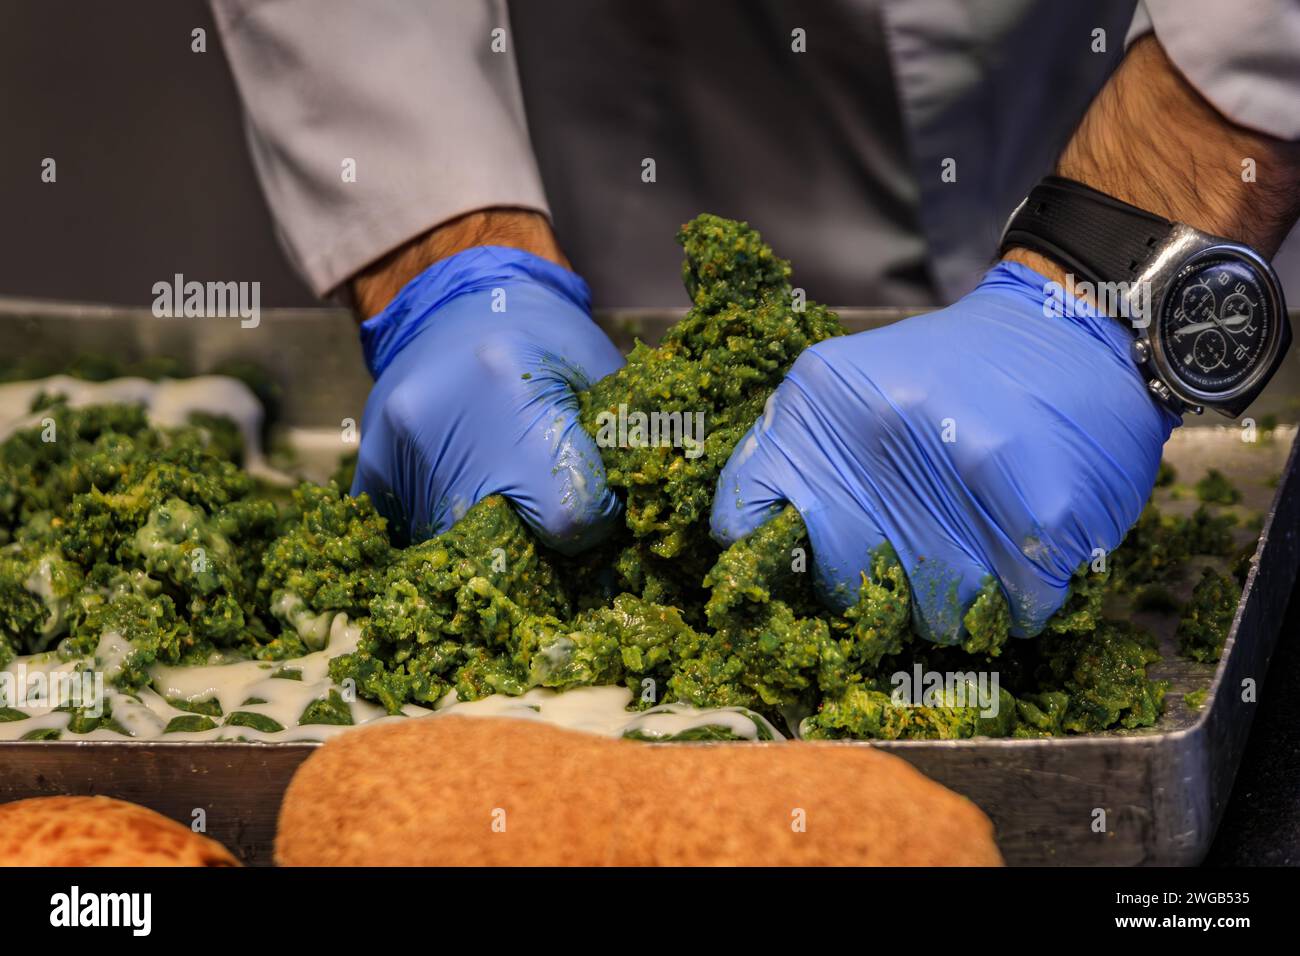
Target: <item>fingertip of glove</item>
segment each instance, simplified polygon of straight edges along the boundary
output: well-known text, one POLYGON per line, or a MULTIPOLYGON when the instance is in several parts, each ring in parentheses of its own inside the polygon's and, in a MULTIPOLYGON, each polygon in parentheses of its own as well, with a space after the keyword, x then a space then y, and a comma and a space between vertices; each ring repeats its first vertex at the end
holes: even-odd
POLYGON ((622 503, 612 491, 605 488, 599 499, 593 501, 591 507, 577 513, 564 509, 555 510, 543 516, 534 509, 520 509, 522 515, 537 536, 550 548, 567 556, 579 554, 607 540, 617 528, 622 514, 622 503))
POLYGON ((860 575, 856 580, 844 579, 833 573, 819 573, 816 578, 816 592, 819 600, 833 611, 842 613, 856 604, 861 590, 861 580, 860 575))
POLYGON ((760 499, 755 494, 755 484, 752 479, 751 462, 759 444, 752 426, 737 445, 719 475, 710 516, 710 533, 715 541, 726 546, 746 537, 779 510, 781 504, 768 498, 760 499))
POLYGON ((726 547, 746 537, 779 511, 779 504, 757 505, 743 501, 738 488, 732 488, 726 493, 720 484, 715 496, 710 516, 710 536, 719 544, 726 547))
POLYGON ((748 527, 743 523, 735 520, 731 517, 724 519, 719 518, 716 504, 710 519, 710 536, 716 543, 725 548, 746 537, 756 526, 748 527))

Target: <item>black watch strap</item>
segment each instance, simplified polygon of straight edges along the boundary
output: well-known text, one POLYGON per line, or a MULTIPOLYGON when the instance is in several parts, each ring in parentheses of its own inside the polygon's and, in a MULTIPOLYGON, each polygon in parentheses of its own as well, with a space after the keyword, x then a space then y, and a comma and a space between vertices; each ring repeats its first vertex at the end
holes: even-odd
POLYGON ((1001 243, 1001 252, 1015 246, 1027 247, 1051 258, 1083 279, 1094 282, 1132 281, 1159 244, 1169 236, 1173 223, 1078 182, 1058 176, 1047 176, 1035 186, 1008 224, 1001 243))

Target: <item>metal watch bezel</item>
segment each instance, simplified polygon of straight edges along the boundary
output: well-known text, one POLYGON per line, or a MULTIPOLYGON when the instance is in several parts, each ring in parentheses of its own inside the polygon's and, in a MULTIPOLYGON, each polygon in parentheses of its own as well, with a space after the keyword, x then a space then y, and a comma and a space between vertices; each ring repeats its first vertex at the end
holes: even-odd
POLYGON ((1149 376, 1153 375, 1182 404, 1197 412, 1206 406, 1229 417, 1237 417, 1269 382, 1290 343, 1290 328, 1283 294, 1275 273, 1267 261, 1252 249, 1238 242, 1205 235, 1179 223, 1174 232, 1138 277, 1137 283, 1150 282, 1153 313, 1141 327, 1133 325, 1137 338, 1146 347, 1134 349, 1134 355, 1149 376), (1268 353, 1245 380, 1226 392, 1206 392, 1183 382, 1171 366, 1161 329, 1168 304, 1168 293, 1176 277, 1200 261, 1218 257, 1236 258, 1250 266, 1261 276, 1275 323, 1275 330, 1268 345, 1268 353))

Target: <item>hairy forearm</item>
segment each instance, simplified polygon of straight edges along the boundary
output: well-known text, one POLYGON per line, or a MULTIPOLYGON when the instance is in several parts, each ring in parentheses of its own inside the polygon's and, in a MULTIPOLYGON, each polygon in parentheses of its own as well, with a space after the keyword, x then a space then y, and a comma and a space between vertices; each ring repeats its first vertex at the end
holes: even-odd
POLYGON ((506 246, 530 252, 567 268, 569 264, 559 247, 547 218, 536 211, 502 208, 476 211, 446 222, 394 250, 353 277, 350 286, 358 317, 362 319, 379 314, 408 282, 433 263, 470 248, 488 245, 506 246))
MULTIPOLYGON (((1300 215, 1300 144, 1284 142, 1234 125, 1210 105, 1175 69, 1154 36, 1137 41, 1091 106, 1058 161, 1055 173, 1081 182, 1138 207, 1213 234, 1244 242, 1271 258, 1300 215), (1254 161, 1254 176, 1243 176, 1247 159, 1254 161)), ((1061 270, 1038 254, 1015 248, 1006 255, 1056 279, 1061 270)))

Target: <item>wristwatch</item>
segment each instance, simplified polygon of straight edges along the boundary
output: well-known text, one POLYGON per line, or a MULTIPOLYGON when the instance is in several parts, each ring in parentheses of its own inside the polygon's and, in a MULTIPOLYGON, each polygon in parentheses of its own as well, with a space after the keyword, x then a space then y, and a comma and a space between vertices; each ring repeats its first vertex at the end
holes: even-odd
MULTIPOLYGON (((1231 418, 1240 415, 1274 375, 1291 344, 1291 332, 1280 282, 1267 261, 1249 246, 1152 214, 1073 180, 1048 175, 1035 187, 1010 216, 999 243, 1002 251, 1019 245, 1047 256, 1069 271, 1064 289, 1092 298, 1103 311, 1132 328, 1132 355, 1153 396, 1178 414, 1210 408, 1231 418)), ((1068 302, 1061 289, 1054 289, 1057 305, 1068 302)))

